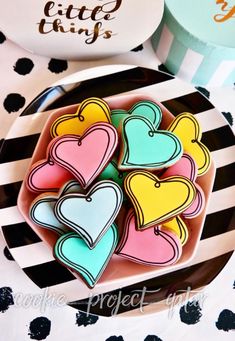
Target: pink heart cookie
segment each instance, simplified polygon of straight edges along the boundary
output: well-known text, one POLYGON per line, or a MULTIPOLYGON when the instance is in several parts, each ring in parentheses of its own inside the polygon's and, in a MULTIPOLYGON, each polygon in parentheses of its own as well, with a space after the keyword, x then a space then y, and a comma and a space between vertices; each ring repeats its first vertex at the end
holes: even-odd
POLYGON ((164 171, 160 177, 162 179, 172 176, 184 176, 191 180, 194 184, 196 188, 196 196, 193 202, 182 214, 185 218, 189 218, 187 219, 193 218, 199 215, 203 209, 205 204, 205 198, 204 193, 200 186, 196 183, 197 173, 197 168, 196 164, 194 160, 191 156, 187 154, 183 154, 180 160, 172 166, 168 168, 164 171))
POLYGON ((55 140, 52 140, 47 149, 47 159, 41 160, 34 164, 31 169, 26 178, 26 186, 30 191, 38 193, 38 192, 57 191, 68 181, 74 179, 74 176, 67 170, 57 164, 51 159, 50 155, 50 151, 55 140))
POLYGON ((116 253, 121 256, 135 262, 147 265, 160 266, 165 266, 170 265, 176 262, 180 257, 182 253, 182 246, 179 237, 175 234, 168 230, 161 230, 156 227, 149 228, 145 230, 141 231, 137 230, 136 221, 134 210, 131 209, 128 213, 126 218, 125 227, 120 243, 117 248, 116 253))
POLYGON ((111 158, 117 146, 118 138, 117 132, 111 124, 102 122, 94 124, 86 130, 82 136, 74 135, 65 135, 58 137, 52 147, 50 155, 54 162, 68 170, 77 178, 81 185, 85 188, 97 177, 111 158))

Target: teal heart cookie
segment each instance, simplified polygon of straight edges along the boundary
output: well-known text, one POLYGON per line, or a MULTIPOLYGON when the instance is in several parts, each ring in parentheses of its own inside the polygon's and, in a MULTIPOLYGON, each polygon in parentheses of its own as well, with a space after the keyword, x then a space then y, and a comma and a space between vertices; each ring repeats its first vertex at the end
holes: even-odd
POLYGON ((162 113, 161 109, 155 102, 148 100, 144 100, 138 102, 132 106, 130 110, 126 111, 127 110, 117 109, 111 111, 111 121, 114 126, 118 129, 124 120, 126 118, 132 116, 139 116, 144 117, 150 120, 156 129, 160 125, 162 118, 162 113))
POLYGON ((57 202, 55 206, 55 213, 58 220, 69 227, 80 235, 91 249, 95 247, 95 246, 114 221, 121 207, 123 199, 122 191, 119 185, 111 181, 100 181, 93 186, 86 195, 82 194, 67 194, 61 197, 57 202))
POLYGON ((182 155, 183 151, 182 145, 180 141, 173 133, 162 130, 156 130, 151 122, 146 118, 138 116, 126 118, 123 123, 123 130, 122 135, 123 137, 121 153, 119 160, 119 168, 127 170, 128 169, 159 169, 170 166, 179 160, 182 155))
POLYGON ((93 249, 89 249, 89 248, 82 238, 75 232, 66 233, 58 239, 54 247, 54 255, 57 260, 65 266, 74 271, 76 271, 91 288, 94 287, 97 282, 101 276, 107 265, 117 245, 118 239, 118 231, 116 225, 112 224, 110 228, 106 232, 102 238, 99 242, 93 249))
POLYGON ((31 220, 35 223, 41 227, 48 229, 61 235, 68 231, 68 227, 66 226, 57 219, 54 213, 54 208, 57 201, 59 197, 69 193, 84 193, 84 191, 78 182, 73 180, 66 183, 57 195, 50 193, 46 193, 42 194, 35 198, 30 207, 29 215, 31 220))
POLYGON ((124 180, 128 173, 126 172, 121 171, 118 169, 117 160, 115 159, 113 159, 100 174, 98 178, 98 180, 109 180, 113 181, 118 184, 122 189, 124 180))

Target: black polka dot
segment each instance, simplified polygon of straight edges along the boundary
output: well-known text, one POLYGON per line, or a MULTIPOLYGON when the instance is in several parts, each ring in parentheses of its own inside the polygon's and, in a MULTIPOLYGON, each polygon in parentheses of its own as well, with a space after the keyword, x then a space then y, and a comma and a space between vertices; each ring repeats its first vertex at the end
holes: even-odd
POLYGON ((109 338, 104 341, 124 341, 123 337, 121 336, 110 336, 109 338))
POLYGON ((201 310, 201 308, 198 301, 191 301, 193 302, 188 302, 188 303, 180 308, 180 318, 183 323, 190 325, 195 324, 199 322, 202 315, 201 310))
POLYGON ((76 323, 78 326, 82 326, 86 327, 88 325, 94 324, 98 321, 99 317, 94 315, 89 314, 79 311, 76 315, 76 323))
POLYGON ((138 52, 143 50, 144 48, 142 44, 138 46, 137 47, 132 49, 131 51, 134 52, 138 52))
POLYGON ((25 105, 25 98, 19 94, 17 93, 12 93, 8 95, 7 96, 4 101, 3 106, 4 104, 4 107, 8 113, 15 112, 16 112, 20 109, 25 105))
POLYGON ((50 333, 51 329, 51 322, 48 318, 44 317, 38 317, 36 318, 30 322, 29 331, 28 335, 30 335, 30 338, 36 340, 45 340, 50 333))
POLYGON ((9 287, 3 287, 1 288, 0 289, 0 312, 5 313, 8 309, 10 305, 14 305, 14 300, 12 294, 12 289, 9 287))
POLYGON ((143 340, 146 341, 162 341, 158 336, 154 335, 149 335, 143 340))
POLYGON ((222 112, 222 113, 230 125, 233 125, 233 117, 231 113, 229 112, 222 112))
POLYGON ((202 93, 205 97, 210 98, 210 92, 206 89, 202 87, 196 87, 197 90, 202 93))
POLYGON ((164 64, 162 64, 158 66, 158 70, 172 75, 174 74, 172 73, 168 70, 164 64))
POLYGON ((233 289, 235 289, 235 280, 233 284, 233 289))
POLYGON ((14 67, 13 66, 14 71, 21 75, 25 75, 29 74, 32 70, 34 66, 34 64, 31 59, 27 58, 21 58, 19 59, 18 59, 14 67))
POLYGON ((11 261, 14 261, 14 259, 9 250, 6 246, 3 251, 4 254, 7 259, 11 261))
POLYGON ((220 314, 218 318, 218 320, 215 324, 218 329, 220 330, 227 331, 231 330, 235 330, 235 313, 227 309, 224 309, 220 314))
POLYGON ((6 39, 5 35, 1 32, 0 33, 0 44, 2 44, 6 39))
POLYGON ((67 70, 68 66, 68 65, 67 61, 63 60, 53 59, 51 59, 48 65, 48 69, 53 73, 56 73, 57 74, 62 72, 66 70, 67 70))

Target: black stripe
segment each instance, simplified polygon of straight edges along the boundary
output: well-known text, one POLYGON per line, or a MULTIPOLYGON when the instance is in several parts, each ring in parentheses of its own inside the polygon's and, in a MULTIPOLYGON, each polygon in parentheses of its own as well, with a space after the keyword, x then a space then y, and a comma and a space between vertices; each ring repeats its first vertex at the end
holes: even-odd
POLYGON ((198 92, 194 92, 189 94, 165 101, 161 102, 170 112, 176 116, 181 113, 184 112, 189 112, 193 114, 195 114, 215 108, 214 107, 208 100, 208 99, 198 92))
POLYGON ((26 136, 5 140, 1 150, 0 159, 0 163, 4 163, 9 162, 25 159, 31 157, 34 151, 36 145, 39 138, 40 134, 36 134, 32 135, 26 136))
POLYGON ((235 144, 235 138, 230 127, 228 125, 209 131, 203 133, 201 141, 206 145, 211 152, 217 150, 218 150, 232 146, 235 144))
POLYGON ((47 93, 42 93, 42 98, 38 97, 35 102, 28 106, 21 115, 22 116, 32 114, 37 111, 37 108, 40 108, 42 101, 46 101, 45 97, 48 97, 48 106, 44 102, 45 110, 50 110, 60 108, 60 107, 78 103, 89 97, 105 97, 114 95, 152 85, 164 82, 175 78, 170 75, 154 70, 138 67, 132 69, 111 74, 83 81, 76 85, 75 88, 69 91, 51 103, 51 99, 54 95, 53 92, 56 92, 61 91, 62 86, 46 89, 47 93))
POLYGON ((235 185, 235 162, 233 163, 216 169, 216 174, 213 189, 213 191, 217 191, 231 186, 235 185))
POLYGON ((205 239, 216 236, 235 229, 234 218, 235 220, 235 211, 234 207, 213 213, 207 215, 206 218, 204 225, 202 234, 201 239, 205 239))
POLYGON ((38 236, 25 221, 21 223, 13 224, 12 225, 2 226, 3 233, 6 240, 7 244, 10 249, 13 248, 32 244, 36 243, 41 241, 41 240, 38 236))
POLYGON ((53 261, 45 263, 34 266, 28 267, 23 269, 24 271, 27 275, 35 284, 41 288, 44 288, 59 284, 70 281, 75 279, 75 278, 71 272, 65 267, 61 265, 56 261, 53 261))
POLYGON ((16 182, 3 185, 0 186, 0 209, 6 208, 8 207, 15 206, 17 203, 17 198, 21 187, 22 181, 18 181, 20 182, 16 182))
MULTIPOLYGON (((143 298, 144 302, 149 304, 159 302, 167 299, 173 299, 172 295, 181 293, 185 298, 186 292, 182 293, 181 290, 187 291, 188 287, 191 290, 195 290, 210 283, 223 268, 231 256, 233 252, 229 252, 229 253, 183 269, 145 281, 128 286, 121 289, 102 294, 99 301, 97 296, 92 299, 92 298, 85 299, 72 302, 69 305, 77 309, 87 312, 89 307, 89 313, 106 316, 113 316, 113 310, 116 306, 118 307, 116 313, 118 314, 132 310, 140 307, 140 299, 145 287, 147 291, 152 291, 151 293, 146 292, 143 298), (140 296, 134 300, 133 299, 135 306, 128 304, 128 294, 130 297, 136 293, 137 290, 140 296), (117 301, 119 298, 119 306, 117 302, 117 301)), ((170 306, 166 304, 166 309, 170 306)))

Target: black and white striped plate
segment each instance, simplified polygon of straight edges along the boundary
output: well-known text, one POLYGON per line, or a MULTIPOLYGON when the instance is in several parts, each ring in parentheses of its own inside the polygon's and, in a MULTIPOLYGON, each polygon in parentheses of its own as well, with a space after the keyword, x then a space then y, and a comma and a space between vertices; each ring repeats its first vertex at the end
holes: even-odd
POLYGON ((87 310, 90 292, 84 289, 85 285, 76 279, 73 274, 54 260, 51 251, 47 247, 26 223, 18 211, 16 205, 18 193, 33 152, 43 126, 48 116, 48 111, 59 107, 81 102, 85 98, 95 96, 102 98, 122 93, 135 93, 153 95, 175 115, 185 111, 193 113, 200 122, 203 130, 202 140, 210 150, 216 166, 216 176, 212 194, 197 254, 193 260, 186 268, 178 269, 173 272, 153 278, 143 279, 137 276, 127 277, 121 281, 116 280, 103 282, 97 290, 93 288, 93 293, 102 295, 102 306, 98 300, 91 305, 89 311, 100 315, 111 316, 113 308, 110 304, 109 297, 119 297, 121 302, 117 313, 123 313, 139 307, 138 296, 134 305, 122 304, 121 298, 146 287, 145 302, 151 303, 163 301, 170 293, 189 288, 195 289, 203 287, 212 281, 226 264, 235 248, 235 148, 235 142, 233 133, 223 117, 205 97, 190 85, 179 80, 168 74, 154 70, 133 66, 112 65, 90 69, 74 74, 42 92, 24 111, 12 126, 6 138, 2 143, 0 153, 0 220, 3 234, 7 244, 13 256, 28 277, 40 288, 50 287, 50 292, 57 294, 65 294, 69 301, 75 301, 71 305, 82 310, 87 310))

